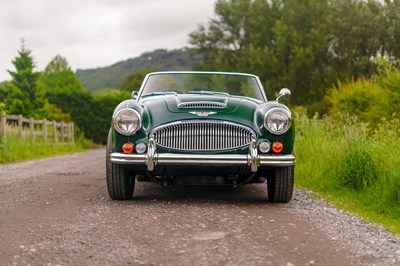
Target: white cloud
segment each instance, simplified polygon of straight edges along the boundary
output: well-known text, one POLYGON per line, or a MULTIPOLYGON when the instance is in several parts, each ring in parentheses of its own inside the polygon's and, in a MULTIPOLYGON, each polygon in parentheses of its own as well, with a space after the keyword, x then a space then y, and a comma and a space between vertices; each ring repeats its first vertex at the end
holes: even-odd
POLYGON ((37 64, 38 70, 42 70, 53 57, 58 54, 65 57, 73 69, 80 68, 91 68, 109 65, 121 60, 138 56, 144 52, 160 48, 174 49, 188 46, 188 34, 197 29, 198 24, 205 23, 212 17, 215 0, 190 1, 184 0, 80 0, 59 1, 45 0, 30 1, 26 0, 0 0, 0 81, 9 78, 6 70, 14 68, 11 62, 20 48, 20 39, 24 37, 28 49, 32 50, 32 54, 37 64))

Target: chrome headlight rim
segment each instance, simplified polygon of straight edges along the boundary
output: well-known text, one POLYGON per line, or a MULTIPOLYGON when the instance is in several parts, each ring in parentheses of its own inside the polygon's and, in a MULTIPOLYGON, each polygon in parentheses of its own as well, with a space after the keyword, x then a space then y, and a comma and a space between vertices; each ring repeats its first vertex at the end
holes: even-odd
POLYGON ((120 110, 114 115, 113 120, 114 127, 117 132, 125 136, 130 136, 137 132, 141 127, 142 126, 141 122, 141 117, 139 113, 136 110, 128 108, 125 108, 120 110), (118 117, 124 112, 129 112, 133 114, 137 118, 136 127, 132 130, 127 131, 119 127, 117 121, 118 117))
POLYGON ((290 111, 284 108, 280 107, 274 107, 267 111, 264 117, 264 127, 271 133, 275 135, 280 135, 284 134, 290 129, 292 121, 292 115, 290 111), (268 121, 269 116, 276 112, 279 112, 284 114, 287 118, 287 124, 283 128, 279 130, 275 130, 268 125, 269 124, 268 121))

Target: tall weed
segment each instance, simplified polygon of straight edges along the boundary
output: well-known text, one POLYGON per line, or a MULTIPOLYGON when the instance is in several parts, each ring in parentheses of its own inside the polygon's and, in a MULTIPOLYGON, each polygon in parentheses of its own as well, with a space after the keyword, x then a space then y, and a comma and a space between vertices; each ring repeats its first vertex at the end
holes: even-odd
POLYGON ((377 166, 371 155, 374 152, 369 145, 369 143, 365 141, 354 140, 348 142, 348 147, 343 156, 337 167, 337 172, 336 170, 335 176, 339 183, 339 187, 347 188, 356 191, 360 191, 366 189, 374 184, 378 177, 377 166))

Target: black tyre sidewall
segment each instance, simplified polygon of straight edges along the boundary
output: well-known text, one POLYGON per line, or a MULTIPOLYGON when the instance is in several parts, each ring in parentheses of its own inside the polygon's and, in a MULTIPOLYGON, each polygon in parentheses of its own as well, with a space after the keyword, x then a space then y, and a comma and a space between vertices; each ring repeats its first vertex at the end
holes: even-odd
POLYGON ((278 168, 273 171, 273 175, 267 178, 268 197, 270 202, 284 203, 288 203, 291 199, 293 194, 294 184, 294 166, 290 166, 286 167, 282 167, 278 168))
POLYGON ((106 155, 106 171, 107 187, 108 193, 111 198, 115 200, 128 200, 132 198, 135 184, 135 175, 127 170, 123 165, 113 164, 110 160, 110 155, 113 149, 112 146, 112 133, 110 128, 107 142, 106 155))

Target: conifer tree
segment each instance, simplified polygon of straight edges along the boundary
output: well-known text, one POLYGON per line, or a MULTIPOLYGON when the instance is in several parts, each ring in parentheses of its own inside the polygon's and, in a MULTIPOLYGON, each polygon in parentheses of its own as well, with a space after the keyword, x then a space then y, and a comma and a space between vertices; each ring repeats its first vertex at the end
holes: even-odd
POLYGON ((15 68, 15 71, 8 70, 8 72, 12 78, 11 82, 4 83, 5 90, 8 96, 6 104, 10 113, 19 114, 26 116, 31 116, 35 117, 35 111, 43 106, 44 96, 37 87, 37 82, 39 77, 39 73, 34 71, 35 65, 31 52, 31 51, 26 48, 24 39, 21 40, 21 48, 18 52, 18 55, 12 62, 15 68))

